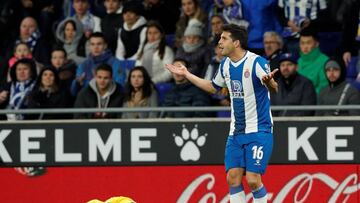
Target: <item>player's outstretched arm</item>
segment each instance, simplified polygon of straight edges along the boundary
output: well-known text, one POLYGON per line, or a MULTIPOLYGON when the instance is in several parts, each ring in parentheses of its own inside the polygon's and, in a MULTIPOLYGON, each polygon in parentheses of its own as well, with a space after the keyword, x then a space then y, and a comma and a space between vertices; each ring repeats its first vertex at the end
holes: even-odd
POLYGON ((193 74, 189 72, 185 66, 183 65, 179 66, 175 66, 171 64, 166 64, 165 67, 172 73, 184 76, 188 80, 196 86, 205 91, 213 94, 217 91, 213 86, 211 81, 200 78, 193 74))
POLYGON ((277 93, 278 91, 278 85, 277 83, 273 78, 275 74, 279 69, 276 69, 274 70, 268 74, 263 76, 262 79, 262 81, 267 87, 270 92, 277 93))

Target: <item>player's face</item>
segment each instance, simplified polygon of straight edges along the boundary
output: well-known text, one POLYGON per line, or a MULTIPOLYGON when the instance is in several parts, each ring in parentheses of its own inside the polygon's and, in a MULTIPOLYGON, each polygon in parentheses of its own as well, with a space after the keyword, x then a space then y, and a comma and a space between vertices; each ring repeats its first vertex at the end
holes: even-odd
POLYGON ((130 78, 130 82, 134 89, 138 89, 142 88, 144 84, 144 80, 143 73, 139 70, 134 70, 131 74, 130 78))
POLYGON ((297 65, 290 61, 284 61, 282 62, 281 62, 280 66, 280 70, 281 74, 284 78, 288 78, 292 75, 297 71, 297 65))
POLYGON ((227 32, 223 32, 219 41, 219 47, 223 56, 229 56, 235 49, 234 41, 233 40, 230 36, 231 36, 231 33, 227 32))
POLYGON ((331 82, 335 82, 339 79, 341 72, 339 69, 335 68, 330 68, 326 69, 326 75, 329 81, 331 82))
POLYGON ((108 89, 109 86, 112 81, 111 73, 108 71, 102 70, 98 70, 95 75, 97 88, 100 90, 104 90, 108 89))
POLYGON ((307 54, 311 52, 314 48, 318 47, 318 43, 313 37, 309 36, 301 36, 300 39, 300 50, 305 54, 307 54))

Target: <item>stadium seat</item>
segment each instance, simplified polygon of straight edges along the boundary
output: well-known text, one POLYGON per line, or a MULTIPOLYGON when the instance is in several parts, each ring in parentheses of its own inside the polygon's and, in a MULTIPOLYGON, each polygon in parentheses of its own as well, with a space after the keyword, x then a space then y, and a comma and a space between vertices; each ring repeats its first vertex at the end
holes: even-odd
POLYGON ((165 36, 166 40, 166 44, 170 47, 174 47, 175 45, 175 34, 168 34, 165 36))
POLYGON ((341 42, 342 34, 341 32, 320 32, 319 34, 318 32, 319 40, 319 46, 321 51, 328 56, 337 56, 336 51, 339 47, 341 42))
POLYGON ((159 106, 162 106, 163 103, 165 98, 166 93, 170 90, 171 90, 174 84, 169 82, 167 83, 161 83, 155 84, 155 86, 158 92, 159 96, 159 106))
POLYGON ((352 57, 350 62, 347 68, 347 74, 346 78, 349 79, 356 79, 358 73, 357 70, 356 66, 358 59, 358 57, 352 57))

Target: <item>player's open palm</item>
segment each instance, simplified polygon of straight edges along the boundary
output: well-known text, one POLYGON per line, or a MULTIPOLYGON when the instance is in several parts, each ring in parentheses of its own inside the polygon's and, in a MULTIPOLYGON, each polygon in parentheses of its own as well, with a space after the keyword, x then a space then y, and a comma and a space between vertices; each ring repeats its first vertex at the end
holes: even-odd
POLYGON ((262 78, 262 82, 265 83, 269 83, 271 81, 275 74, 279 69, 276 69, 274 70, 268 74, 263 76, 262 78))
POLYGON ((178 75, 185 76, 188 72, 187 68, 183 65, 182 64, 177 66, 176 66, 172 64, 165 64, 165 66, 170 72, 178 75))

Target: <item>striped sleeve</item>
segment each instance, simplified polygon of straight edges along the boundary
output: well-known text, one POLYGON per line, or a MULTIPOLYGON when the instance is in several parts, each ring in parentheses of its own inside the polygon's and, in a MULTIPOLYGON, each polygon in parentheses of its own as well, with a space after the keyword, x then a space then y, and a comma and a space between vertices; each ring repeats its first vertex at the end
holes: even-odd
POLYGON ((269 74, 270 72, 270 68, 268 63, 267 60, 262 57, 258 56, 260 57, 256 57, 258 58, 254 60, 257 62, 254 63, 256 72, 256 75, 259 80, 262 81, 261 78, 265 75, 269 74))
POLYGON ((220 89, 223 87, 227 87, 226 86, 224 75, 224 65, 225 59, 223 59, 220 63, 219 67, 212 80, 212 83, 215 89, 219 90, 220 89))

